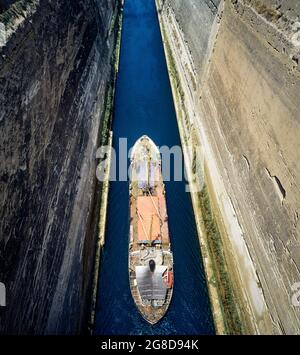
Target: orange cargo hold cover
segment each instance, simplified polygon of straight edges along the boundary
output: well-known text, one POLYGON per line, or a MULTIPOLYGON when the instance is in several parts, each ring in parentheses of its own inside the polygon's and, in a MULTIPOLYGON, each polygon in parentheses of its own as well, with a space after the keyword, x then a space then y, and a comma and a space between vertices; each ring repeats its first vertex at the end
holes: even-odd
POLYGON ((138 221, 138 241, 149 241, 160 240, 160 220, 157 214, 158 204, 158 198, 154 196, 153 197, 147 196, 141 196, 137 199, 138 221))

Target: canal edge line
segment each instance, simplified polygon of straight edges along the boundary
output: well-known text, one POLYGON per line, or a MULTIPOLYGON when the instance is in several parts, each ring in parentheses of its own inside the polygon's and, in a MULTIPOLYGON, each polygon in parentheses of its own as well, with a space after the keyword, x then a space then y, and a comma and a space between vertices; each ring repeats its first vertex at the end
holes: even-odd
MULTIPOLYGON (((223 315, 218 293, 215 286, 209 281, 214 275, 214 271, 212 265, 212 261, 209 252, 209 248, 204 230, 202 215, 201 211, 200 211, 198 194, 190 191, 196 224, 198 237, 199 239, 207 285, 216 332, 219 335, 225 335, 226 333, 223 315)), ((193 187, 196 187, 194 179, 192 179, 192 166, 186 145, 184 132, 180 118, 180 107, 177 99, 178 91, 173 77, 171 74, 171 65, 169 56, 170 54, 166 44, 168 40, 165 35, 163 20, 160 11, 160 5, 158 0, 155 0, 161 33, 169 75, 177 120, 184 157, 185 165, 192 191, 197 190, 193 187)))
POLYGON ((101 255, 102 250, 105 244, 105 236, 107 215, 108 199, 110 183, 111 160, 112 156, 113 132, 111 129, 113 116, 113 106, 115 95, 116 82, 119 69, 121 45, 122 36, 124 0, 119 0, 117 19, 116 19, 118 27, 113 59, 113 70, 114 72, 111 86, 107 90, 107 94, 108 96, 104 113, 104 120, 107 113, 109 117, 109 122, 105 130, 109 132, 100 132, 101 140, 109 133, 109 137, 106 146, 109 147, 106 161, 107 165, 105 171, 104 181, 102 183, 100 197, 101 201, 97 213, 99 217, 98 222, 98 229, 96 245, 92 291, 90 314, 88 326, 88 330, 90 334, 93 334, 95 326, 96 317, 95 317, 97 301, 101 255), (111 90, 111 96, 109 93, 111 90))
POLYGON ((100 208, 99 212, 98 235, 96 249, 94 272, 93 284, 92 291, 92 304, 91 309, 90 324, 93 328, 89 330, 92 334, 95 322, 95 317, 97 298, 98 288, 99 272, 102 248, 104 247, 105 241, 105 233, 107 214, 108 199, 109 189, 109 181, 111 162, 111 152, 113 136, 113 132, 110 130, 110 134, 108 146, 110 147, 108 156, 106 161, 107 163, 105 171, 105 175, 102 187, 101 196, 100 208))
POLYGON ((104 247, 105 243, 105 231, 107 215, 108 198, 109 190, 110 183, 109 183, 111 164, 112 151, 113 131, 110 131, 109 141, 108 144, 109 150, 107 158, 107 164, 105 172, 105 176, 103 184, 102 194, 101 201, 101 205, 99 223, 99 244, 101 249, 104 247))

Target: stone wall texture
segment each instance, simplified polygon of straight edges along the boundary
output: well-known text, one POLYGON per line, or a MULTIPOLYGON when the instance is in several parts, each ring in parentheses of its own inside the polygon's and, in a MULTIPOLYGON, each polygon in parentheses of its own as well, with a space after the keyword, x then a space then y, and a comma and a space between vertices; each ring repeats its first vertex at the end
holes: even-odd
MULTIPOLYGON (((189 69, 188 90, 183 83, 185 98, 192 96, 190 127, 200 129, 202 137, 206 137, 213 155, 206 159, 213 159, 217 167, 218 174, 223 183, 242 232, 242 237, 248 248, 271 319, 271 333, 300 333, 300 309, 292 304, 292 286, 300 280, 300 106, 300 69, 299 64, 300 42, 300 4, 298 0, 281 1, 269 0, 193 1, 173 0, 161 2, 164 22, 169 23, 174 30, 167 30, 170 42, 178 43, 172 46, 173 55, 182 66, 189 69)), ((257 325, 260 321, 258 304, 253 313, 257 325)), ((235 240, 234 231, 228 231, 228 239, 235 240)), ((210 171, 213 183, 215 171, 210 171)), ((187 70, 177 66, 178 72, 187 70)))
POLYGON ((95 240, 92 223, 96 179, 95 175, 96 165, 95 153, 99 139, 99 129, 104 108, 106 91, 112 80, 113 70, 112 60, 116 33, 115 26, 119 3, 114 0, 77 0, 51 1, 42 0, 27 2, 0 14, 0 19, 7 29, 15 29, 0 51, 0 271, 0 279, 7 287, 7 307, 0 309, 0 333, 44 334, 72 334, 81 331, 85 320, 94 261, 95 240))

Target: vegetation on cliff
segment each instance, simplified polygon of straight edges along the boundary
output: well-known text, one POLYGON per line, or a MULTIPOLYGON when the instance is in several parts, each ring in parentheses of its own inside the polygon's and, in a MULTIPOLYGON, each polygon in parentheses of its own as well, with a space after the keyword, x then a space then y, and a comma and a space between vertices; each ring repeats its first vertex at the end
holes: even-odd
POLYGON ((224 324, 227 334, 243 334, 243 329, 236 303, 232 285, 228 272, 221 235, 212 207, 208 191, 206 184, 199 194, 199 203, 202 215, 211 260, 214 273, 214 279, 208 280, 217 288, 220 302, 222 308, 224 324))

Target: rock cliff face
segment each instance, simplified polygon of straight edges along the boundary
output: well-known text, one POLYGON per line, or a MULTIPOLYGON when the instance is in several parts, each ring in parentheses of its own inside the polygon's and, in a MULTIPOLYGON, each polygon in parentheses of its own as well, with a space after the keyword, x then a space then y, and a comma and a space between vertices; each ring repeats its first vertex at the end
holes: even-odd
POLYGON ((7 292, 7 307, 0 309, 0 333, 56 333, 76 333, 82 330, 87 308, 94 260, 95 238, 93 231, 93 199, 96 181, 95 173, 96 167, 95 153, 99 140, 99 130, 104 109, 106 92, 111 82, 114 68, 112 61, 116 35, 116 20, 119 8, 117 0, 72 0, 36 1, 19 1, 5 10, 13 1, 1 1, 0 22, 3 37, 0 50, 0 275, 0 281, 5 283, 7 292))
POLYGON ((300 199, 300 83, 299 55, 300 51, 300 3, 295 0, 284 1, 266 0, 197 1, 174 0, 170 1, 158 1, 163 25, 173 56, 181 88, 186 119, 185 130, 187 139, 193 142, 195 134, 204 150, 206 167, 226 231, 223 241, 228 247, 227 263, 238 272, 234 282, 247 306, 241 312, 247 313, 253 326, 252 332, 300 334, 300 309, 292 304, 292 286, 300 280, 300 230, 299 221, 300 199))

